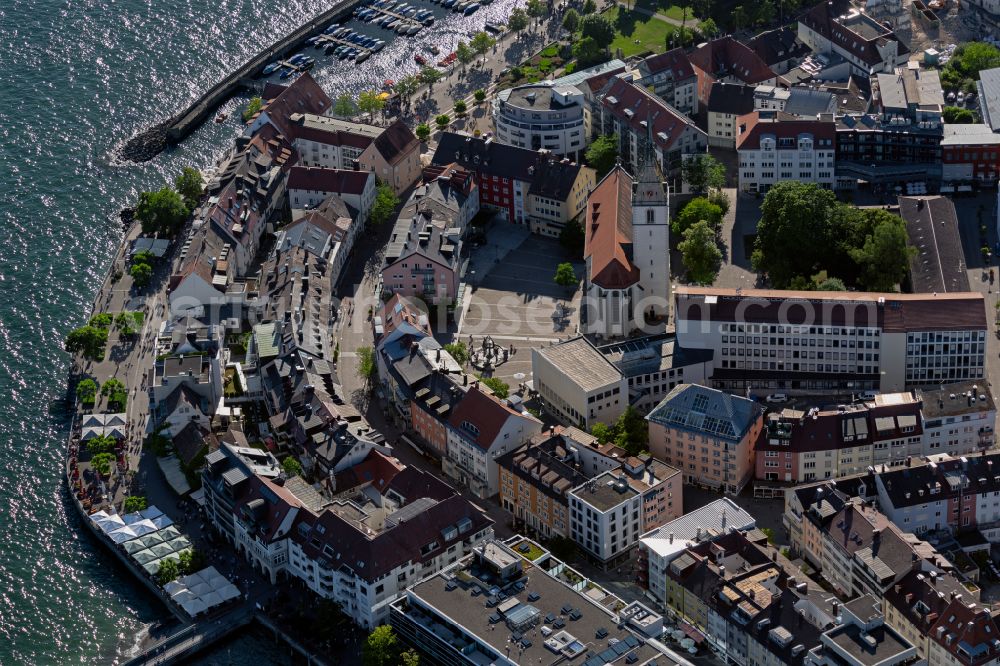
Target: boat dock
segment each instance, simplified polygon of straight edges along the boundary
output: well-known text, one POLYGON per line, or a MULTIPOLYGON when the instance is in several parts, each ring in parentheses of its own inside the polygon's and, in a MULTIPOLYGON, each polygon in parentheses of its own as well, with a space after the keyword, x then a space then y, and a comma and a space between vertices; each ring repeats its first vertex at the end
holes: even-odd
POLYGON ((352 42, 330 36, 325 34, 320 36, 316 43, 327 45, 343 46, 355 49, 361 53, 368 54, 361 60, 366 59, 375 52, 371 49, 352 42))
POLYGON ((253 86, 253 79, 259 76, 267 64, 276 58, 283 58, 301 46, 305 40, 319 32, 330 22, 349 17, 354 8, 360 4, 363 0, 339 0, 330 8, 258 54, 240 68, 226 77, 189 106, 187 110, 178 115, 167 128, 167 140, 172 143, 177 143, 188 135, 210 115, 223 102, 239 90, 253 86))
POLYGON ((117 152, 122 158, 137 161, 149 160, 171 144, 179 143, 212 114, 216 108, 240 90, 253 88, 264 67, 277 58, 283 59, 301 46, 310 36, 320 33, 325 26, 332 22, 350 18, 354 9, 366 0, 337 0, 331 7, 270 46, 262 50, 242 66, 224 78, 194 101, 183 111, 128 140, 117 152))

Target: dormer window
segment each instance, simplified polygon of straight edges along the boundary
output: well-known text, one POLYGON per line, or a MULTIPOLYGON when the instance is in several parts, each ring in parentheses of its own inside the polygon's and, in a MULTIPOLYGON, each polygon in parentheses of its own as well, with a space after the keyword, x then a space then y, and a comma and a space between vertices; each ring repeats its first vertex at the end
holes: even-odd
POLYGON ((480 434, 479 428, 470 422, 466 421, 462 421, 462 428, 471 433, 477 436, 480 434))

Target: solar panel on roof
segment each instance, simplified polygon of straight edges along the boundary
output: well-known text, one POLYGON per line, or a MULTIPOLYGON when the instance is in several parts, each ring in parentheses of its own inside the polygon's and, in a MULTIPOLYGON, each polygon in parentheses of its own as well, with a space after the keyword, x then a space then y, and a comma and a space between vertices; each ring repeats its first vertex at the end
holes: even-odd
POLYGON ((598 655, 607 663, 610 663, 616 660, 618 656, 613 649, 608 649, 598 655))
POLYGON ((636 637, 632 635, 628 635, 623 642, 630 647, 636 647, 639 643, 636 637))
POLYGON ((615 652, 619 656, 623 655, 631 649, 628 645, 623 642, 618 642, 611 647, 615 652))

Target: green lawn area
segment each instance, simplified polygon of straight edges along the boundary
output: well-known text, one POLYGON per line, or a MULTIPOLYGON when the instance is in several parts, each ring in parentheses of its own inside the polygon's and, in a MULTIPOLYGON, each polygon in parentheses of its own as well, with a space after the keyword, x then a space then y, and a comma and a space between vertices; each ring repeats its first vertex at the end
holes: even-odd
MULTIPOLYGON (((652 12, 656 12, 667 16, 673 19, 680 21, 684 19, 685 8, 671 3, 670 0, 621 0, 629 6, 636 7, 652 12)), ((695 16, 694 11, 690 8, 686 8, 688 21, 694 20, 695 16)))
POLYGON ((625 58, 644 52, 651 51, 659 53, 666 50, 666 37, 677 29, 665 21, 615 7, 609 10, 605 14, 616 28, 617 34, 611 45, 611 54, 617 54, 619 48, 625 58))
POLYGON ((522 541, 514 547, 514 550, 530 561, 535 561, 545 553, 533 543, 526 541, 522 541), (525 551, 521 550, 525 545, 529 548, 525 551))

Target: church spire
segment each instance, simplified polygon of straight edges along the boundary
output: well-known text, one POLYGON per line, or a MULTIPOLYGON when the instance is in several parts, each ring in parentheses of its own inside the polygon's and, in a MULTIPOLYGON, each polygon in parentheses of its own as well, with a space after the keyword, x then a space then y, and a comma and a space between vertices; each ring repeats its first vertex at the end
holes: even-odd
POLYGON ((653 139, 653 120, 651 115, 647 114, 646 125, 646 136, 643 140, 637 165, 635 182, 636 187, 632 205, 667 205, 669 200, 663 185, 663 180, 656 157, 653 139))

